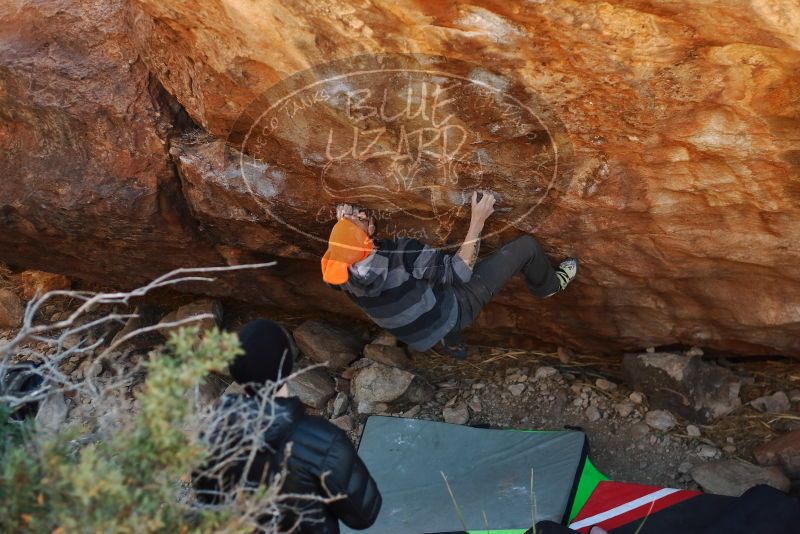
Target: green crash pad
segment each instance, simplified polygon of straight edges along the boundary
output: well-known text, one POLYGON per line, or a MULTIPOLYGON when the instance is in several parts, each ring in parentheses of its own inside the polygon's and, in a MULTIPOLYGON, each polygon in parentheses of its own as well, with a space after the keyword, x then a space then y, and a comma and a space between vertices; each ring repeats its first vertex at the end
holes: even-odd
MULTIPOLYGON (((585 434, 579 431, 525 431, 476 428, 439 422, 372 415, 367 421, 359 448, 359 454, 377 483, 383 498, 383 505, 376 523, 370 528, 361 532, 389 534, 415 534, 463 531, 462 519, 471 533, 489 530, 496 534, 507 532, 524 532, 532 523, 531 474, 533 469, 536 519, 565 522, 574 515, 602 477, 587 460, 587 442, 585 434), (453 498, 442 475, 446 476, 453 498)), ((342 524, 342 533, 356 533, 342 524)))

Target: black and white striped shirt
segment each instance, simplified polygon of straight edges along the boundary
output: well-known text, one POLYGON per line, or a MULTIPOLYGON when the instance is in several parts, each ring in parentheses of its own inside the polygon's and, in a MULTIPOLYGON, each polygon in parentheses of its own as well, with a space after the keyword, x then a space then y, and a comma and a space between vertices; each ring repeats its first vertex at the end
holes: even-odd
POLYGON ((340 287, 375 323, 415 349, 422 351, 428 350, 445 337, 459 321, 459 310, 453 285, 468 282, 472 274, 471 270, 458 255, 449 255, 410 238, 399 238, 394 240, 375 240, 376 249, 369 257, 350 267, 348 281, 340 287))

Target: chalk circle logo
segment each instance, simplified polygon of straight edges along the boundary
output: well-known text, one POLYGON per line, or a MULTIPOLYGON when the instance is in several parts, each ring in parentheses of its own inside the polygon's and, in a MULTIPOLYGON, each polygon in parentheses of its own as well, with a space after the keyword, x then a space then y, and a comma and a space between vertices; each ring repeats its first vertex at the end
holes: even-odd
POLYGON ((472 191, 489 190, 499 199, 485 236, 511 228, 530 231, 544 221, 571 180, 571 147, 564 127, 544 101, 513 80, 478 65, 437 56, 410 54, 363 55, 325 64, 293 75, 277 84, 251 103, 233 127, 227 143, 240 152, 240 168, 245 186, 269 218, 297 233, 297 239, 326 242, 339 203, 346 203, 368 209, 377 218, 379 234, 388 237, 408 236, 445 249, 459 247, 457 230, 468 223, 472 191), (309 218, 309 196, 317 211, 309 218))

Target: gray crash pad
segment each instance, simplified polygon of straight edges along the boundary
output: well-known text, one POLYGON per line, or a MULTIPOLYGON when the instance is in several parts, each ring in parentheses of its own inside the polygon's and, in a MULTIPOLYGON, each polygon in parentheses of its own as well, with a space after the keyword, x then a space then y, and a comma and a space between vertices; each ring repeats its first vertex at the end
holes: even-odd
MULTIPOLYGON (((359 454, 377 483, 383 498, 383 505, 376 523, 370 528, 361 532, 388 534, 414 534, 463 531, 462 526, 442 476, 446 476, 469 530, 485 530, 484 511, 491 530, 524 529, 531 527, 531 469, 534 474, 534 491, 536 496, 537 520, 564 521, 585 456, 586 436, 580 431, 558 431, 550 432, 486 429, 428 421, 389 417, 373 416, 368 419, 359 448, 359 454)), ((342 525, 342 533, 357 532, 342 525)))

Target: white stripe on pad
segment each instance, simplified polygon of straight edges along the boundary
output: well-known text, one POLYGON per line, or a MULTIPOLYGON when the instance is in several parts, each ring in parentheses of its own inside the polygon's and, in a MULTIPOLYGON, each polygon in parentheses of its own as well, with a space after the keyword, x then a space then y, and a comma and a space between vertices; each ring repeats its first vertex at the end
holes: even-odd
POLYGON ((581 520, 573 523, 568 527, 572 529, 578 529, 600 524, 605 521, 623 514, 672 494, 681 490, 670 488, 664 488, 623 504, 609 510, 581 520))

